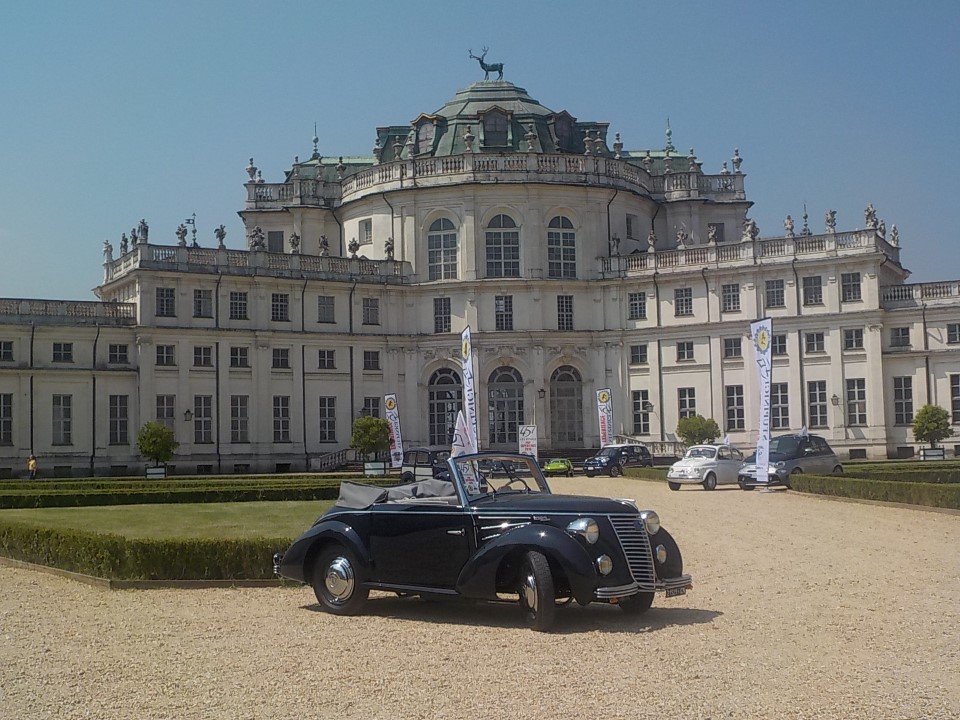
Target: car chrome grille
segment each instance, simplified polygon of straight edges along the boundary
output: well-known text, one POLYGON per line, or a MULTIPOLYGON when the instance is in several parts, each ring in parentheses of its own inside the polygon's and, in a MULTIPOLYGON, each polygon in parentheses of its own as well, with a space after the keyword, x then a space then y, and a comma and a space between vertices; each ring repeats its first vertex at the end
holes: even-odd
POLYGON ((656 577, 649 537, 638 515, 610 515, 609 519, 616 532, 634 579, 638 584, 641 591, 654 591, 656 583, 656 577))

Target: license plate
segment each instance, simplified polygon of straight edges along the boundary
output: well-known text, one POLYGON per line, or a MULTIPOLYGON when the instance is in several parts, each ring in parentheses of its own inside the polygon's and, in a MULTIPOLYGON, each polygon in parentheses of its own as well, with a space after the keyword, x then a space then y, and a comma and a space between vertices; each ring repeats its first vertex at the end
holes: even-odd
POLYGON ((667 598, 679 596, 682 596, 686 594, 687 588, 683 587, 676 588, 672 588, 666 589, 665 594, 667 598))

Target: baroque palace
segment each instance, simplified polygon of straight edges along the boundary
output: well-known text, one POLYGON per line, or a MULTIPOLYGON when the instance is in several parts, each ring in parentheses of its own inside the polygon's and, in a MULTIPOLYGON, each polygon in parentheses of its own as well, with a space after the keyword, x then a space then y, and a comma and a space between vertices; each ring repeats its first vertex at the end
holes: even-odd
POLYGON ((646 442, 660 455, 671 446, 678 420, 692 413, 714 418, 733 443, 749 450, 757 437, 758 387, 749 339, 749 322, 769 315, 773 324, 772 430, 776 433, 806 428, 827 438, 842 458, 910 456, 916 447, 910 430, 914 412, 927 402, 945 407, 960 425, 960 280, 907 285, 898 234, 866 207, 863 230, 837 231, 832 210, 820 230, 788 217, 779 236, 763 237, 750 217, 739 151, 711 175, 696 156, 673 148, 669 129, 663 149, 627 150, 605 122, 586 121, 546 108, 510 82, 486 79, 461 90, 445 105, 404 125, 378 127, 372 157, 322 157, 315 137, 312 157, 295 161, 280 183, 267 182, 250 159, 242 211, 246 249, 228 249, 222 225, 206 248, 181 225, 167 244, 155 242, 145 221, 120 243, 118 257, 107 242, 97 302, 0 299, 0 477, 18 475, 29 453, 40 455, 47 476, 140 473, 136 434, 147 420, 167 423, 180 442, 174 472, 282 472, 324 467, 324 458, 343 457, 357 415, 381 415, 384 393, 397 393, 405 445, 448 446, 463 392, 459 353, 460 332, 470 325, 477 362, 479 437, 484 448, 516 449, 519 425, 536 424, 541 455, 598 446, 596 389, 612 388, 615 433, 646 442))

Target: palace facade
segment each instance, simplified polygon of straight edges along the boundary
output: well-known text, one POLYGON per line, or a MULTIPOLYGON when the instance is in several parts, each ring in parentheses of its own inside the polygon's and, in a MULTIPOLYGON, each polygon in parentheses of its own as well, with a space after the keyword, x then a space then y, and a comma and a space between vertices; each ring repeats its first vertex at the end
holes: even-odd
POLYGON ((960 280, 908 285, 898 235, 867 206, 863 229, 838 231, 830 211, 821 230, 788 218, 778 236, 762 236, 750 217, 739 150, 712 175, 695 155, 674 149, 669 131, 664 148, 628 151, 607 126, 548 109, 508 81, 479 81, 460 91, 444 106, 405 125, 378 127, 372 157, 322 157, 315 137, 312 157, 295 161, 280 182, 265 182, 251 158, 244 190, 245 249, 229 249, 222 228, 205 248, 181 226, 168 244, 156 243, 145 225, 121 241, 118 258, 106 243, 98 302, 0 299, 0 476, 18 475, 32 451, 48 476, 139 473, 144 463, 135 446, 139 427, 155 419, 173 427, 179 443, 175 472, 279 472, 319 467, 349 446, 352 420, 362 413, 381 414, 384 393, 397 393, 405 445, 447 446, 463 394, 458 335, 470 325, 477 361, 481 446, 516 449, 520 424, 537 424, 541 456, 599 445, 595 390, 612 388, 616 431, 668 453, 679 418, 692 413, 714 418, 735 444, 749 450, 757 437, 758 387, 749 340, 750 321, 773 318, 772 426, 775 433, 808 429, 826 437, 842 458, 906 456, 914 452, 911 424, 915 410, 929 402, 945 407, 960 426, 960 280))

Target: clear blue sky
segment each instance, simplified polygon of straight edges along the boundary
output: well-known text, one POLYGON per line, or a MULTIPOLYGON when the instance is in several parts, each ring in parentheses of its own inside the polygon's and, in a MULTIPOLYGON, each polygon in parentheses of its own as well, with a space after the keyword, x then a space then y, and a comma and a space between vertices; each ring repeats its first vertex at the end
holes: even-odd
POLYGON ((781 234, 786 213, 799 222, 806 202, 814 231, 822 231, 825 210, 837 209, 839 230, 864 226, 863 207, 872 201, 880 218, 900 229, 903 262, 917 282, 960 278, 960 229, 955 179, 960 161, 960 4, 956 0, 807 2, 636 2, 407 2, 331 1, 304 3, 225 1, 38 2, 4 2, 0 46, 0 297, 95 299, 90 290, 102 280, 101 243, 107 238, 118 248, 120 235, 146 217, 152 243, 175 244, 175 226, 195 212, 201 245, 214 245, 213 227, 227 225, 227 246, 241 249, 244 169, 252 155, 268 182, 279 182, 295 156, 309 157, 315 122, 324 156, 371 154, 375 126, 407 123, 423 112, 433 112, 482 73, 466 51, 489 45, 488 61, 505 63, 505 76, 548 107, 585 120, 607 121, 629 149, 662 148, 668 115, 678 150, 695 149, 707 172, 717 172, 738 146, 761 235, 781 234))

